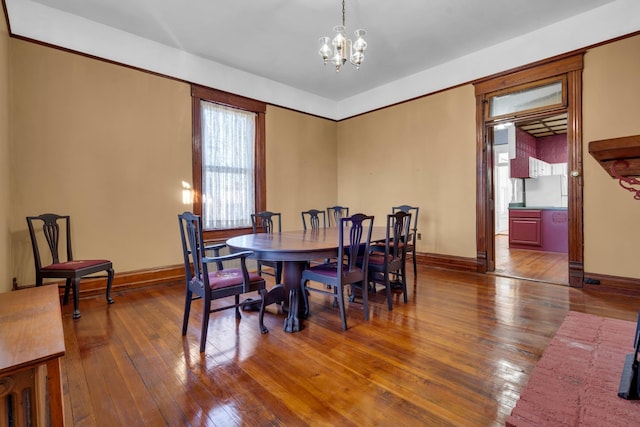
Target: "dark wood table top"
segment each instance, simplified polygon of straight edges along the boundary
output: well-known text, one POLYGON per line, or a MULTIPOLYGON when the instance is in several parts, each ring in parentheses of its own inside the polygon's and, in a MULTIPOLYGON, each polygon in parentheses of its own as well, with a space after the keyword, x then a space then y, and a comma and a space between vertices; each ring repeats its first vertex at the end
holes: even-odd
POLYGON ((58 287, 54 285, 46 285, 39 287, 29 288, 0 294, 0 375, 23 368, 37 365, 65 355, 65 347, 59 298, 58 287))
MULTIPOLYGON (((306 261, 312 259, 330 258, 336 256, 338 246, 339 230, 336 226, 315 231, 310 229, 306 230, 288 231, 270 234, 263 233, 242 235, 228 239, 227 244, 232 251, 249 250, 253 251, 256 259, 278 261, 306 261)), ((373 226, 371 241, 385 240, 386 235, 386 228, 373 226)))

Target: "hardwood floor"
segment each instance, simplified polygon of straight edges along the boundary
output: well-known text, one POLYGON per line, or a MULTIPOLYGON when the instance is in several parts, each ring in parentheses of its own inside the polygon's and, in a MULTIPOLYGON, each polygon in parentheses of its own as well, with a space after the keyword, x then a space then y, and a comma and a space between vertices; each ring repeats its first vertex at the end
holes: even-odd
POLYGON ((523 278, 538 281, 568 285, 569 281, 568 272, 568 257, 566 253, 547 252, 534 250, 518 249, 509 249, 508 235, 498 234, 495 238, 495 274, 510 277, 523 278))
POLYGON ((635 321, 640 303, 640 299, 553 285, 480 274, 450 271, 419 266, 418 281, 410 275, 409 304, 402 304, 400 294, 395 294, 393 311, 387 311, 384 292, 371 296, 370 321, 364 321, 361 306, 354 303, 348 309, 349 330, 342 332, 338 313, 330 298, 311 294, 311 314, 300 333, 290 334, 283 332, 284 315, 273 312, 264 316, 270 332, 264 336, 258 332, 257 312, 245 313, 238 323, 231 310, 212 314, 206 352, 199 354, 200 300, 194 303, 187 337, 180 337, 184 293, 182 285, 163 285, 114 294, 114 305, 107 305, 102 296, 81 300, 81 319, 72 320, 72 304, 63 307, 66 353, 62 360, 65 415, 69 426, 214 426, 393 425, 486 426, 503 425, 535 365, 569 310, 635 321))

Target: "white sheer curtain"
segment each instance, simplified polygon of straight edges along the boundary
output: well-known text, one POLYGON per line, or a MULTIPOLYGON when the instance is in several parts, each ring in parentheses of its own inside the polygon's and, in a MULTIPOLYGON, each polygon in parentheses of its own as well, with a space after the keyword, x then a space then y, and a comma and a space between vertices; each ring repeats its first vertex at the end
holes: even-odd
POLYGON ((202 152, 202 220, 205 229, 229 229, 251 226, 250 214, 255 211, 255 187, 254 176, 255 162, 254 158, 255 132, 255 113, 207 102, 201 100, 202 152))

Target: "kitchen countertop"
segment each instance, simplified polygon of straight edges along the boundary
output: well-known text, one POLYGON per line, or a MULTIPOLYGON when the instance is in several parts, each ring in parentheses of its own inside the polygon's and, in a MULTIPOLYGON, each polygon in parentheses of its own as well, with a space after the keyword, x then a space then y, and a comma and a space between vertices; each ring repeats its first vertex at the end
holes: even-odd
POLYGON ((569 208, 565 207, 543 206, 524 206, 526 207, 519 206, 515 206, 513 207, 509 207, 510 210, 566 210, 569 208))

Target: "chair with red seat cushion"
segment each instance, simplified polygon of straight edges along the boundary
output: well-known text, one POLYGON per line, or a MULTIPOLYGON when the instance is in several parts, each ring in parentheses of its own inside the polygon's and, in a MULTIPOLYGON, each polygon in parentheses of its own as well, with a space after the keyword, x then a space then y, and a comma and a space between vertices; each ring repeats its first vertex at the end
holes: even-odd
MULTIPOLYGON (((312 233, 316 233, 320 231, 322 225, 322 230, 326 229, 327 225, 326 220, 326 216, 325 211, 316 209, 311 209, 306 211, 302 211, 301 214, 303 229, 306 231, 309 227, 312 233), (322 224, 321 223, 320 219, 322 219, 322 224)), ((309 261, 308 265, 314 264, 318 264, 320 262, 313 261, 309 261)), ((329 259, 325 259, 324 262, 329 262, 329 259)))
POLYGON ((255 273, 249 273, 246 266, 246 258, 253 254, 250 250, 221 256, 219 251, 227 246, 223 244, 204 246, 201 217, 190 212, 178 214, 184 261, 186 290, 182 334, 186 336, 192 299, 203 299, 203 311, 200 344, 200 352, 204 352, 208 330, 210 313, 235 308, 236 318, 240 320, 240 294, 256 291, 260 294, 260 306, 258 319, 260 332, 264 334, 268 332, 263 322, 265 307, 266 285, 264 279, 255 273), (212 309, 211 302, 217 299, 223 298, 233 296, 236 303, 212 309), (224 263, 239 261, 240 268, 224 268, 224 263), (213 251, 214 256, 210 257, 206 256, 206 251, 213 251), (209 271, 209 264, 215 264, 215 270, 209 271))
MULTIPOLYGON (((368 264, 368 279, 374 289, 377 284, 381 284, 385 286, 388 305, 388 309, 392 311, 391 285, 390 276, 396 272, 400 279, 405 305, 407 301, 406 273, 405 262, 405 251, 407 238, 411 221, 411 214, 403 211, 398 211, 387 216, 386 235, 384 247, 377 246, 372 252, 369 257, 368 264), (393 242, 400 242, 398 245, 393 242)), ((366 294, 364 288, 362 294, 366 294)))
MULTIPOLYGON (((277 213, 269 211, 261 211, 251 215, 253 233, 263 233, 272 234, 275 232, 280 233, 282 228, 281 221, 281 213, 277 213)), ((272 275, 275 279, 276 284, 280 284, 282 280, 282 271, 283 265, 282 261, 277 261, 257 260, 258 274, 262 276, 264 274, 272 275), (265 266, 271 268, 267 270, 263 270, 265 266)))
MULTIPOLYGON (((305 305, 305 317, 309 312, 309 303, 307 291, 311 291, 331 296, 337 299, 342 323, 342 329, 347 330, 346 314, 343 290, 346 285, 360 282, 367 283, 367 266, 370 242, 374 217, 361 214, 356 214, 351 217, 341 219, 339 223, 338 253, 337 262, 328 262, 307 268, 303 271, 301 281, 301 291, 305 305), (331 286, 332 292, 325 288, 317 288, 308 285, 309 280, 331 286), (358 251, 362 246, 364 255, 360 260, 361 265, 357 265, 358 251)), ((368 302, 366 292, 363 296, 364 319, 368 321, 368 302)))
POLYGON ((417 277, 417 270, 416 247, 417 233, 418 219, 419 207, 407 205, 401 205, 392 207, 392 213, 399 211, 403 211, 412 215, 412 224, 410 228, 410 233, 407 238, 405 252, 405 256, 411 253, 411 259, 413 263, 414 278, 417 277))
POLYGON ((80 317, 80 312, 78 308, 79 300, 79 290, 80 280, 89 276, 96 278, 95 273, 106 272, 107 276, 106 299, 109 304, 114 302, 110 295, 114 274, 112 262, 104 259, 80 260, 75 260, 72 253, 70 216, 46 213, 38 216, 30 216, 26 217, 32 245, 36 275, 36 286, 42 286, 44 278, 65 278, 65 289, 63 303, 68 304, 69 289, 73 289, 74 311, 73 316, 74 320, 80 317), (40 249, 42 245, 42 256, 46 253, 44 249, 45 243, 36 233, 36 225, 42 224, 42 230, 51 258, 51 264, 43 266, 43 260, 40 249), (60 257, 58 248, 62 236, 66 242, 66 259, 60 257))

